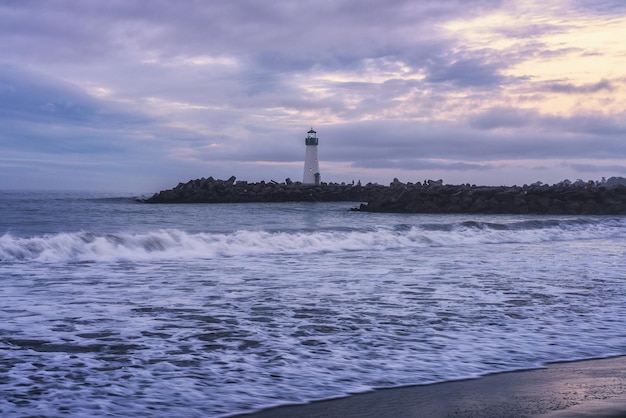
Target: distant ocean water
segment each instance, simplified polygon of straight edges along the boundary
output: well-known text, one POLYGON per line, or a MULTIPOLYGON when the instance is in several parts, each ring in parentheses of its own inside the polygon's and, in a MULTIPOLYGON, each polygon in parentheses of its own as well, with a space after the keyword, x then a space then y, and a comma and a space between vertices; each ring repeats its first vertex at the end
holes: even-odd
POLYGON ((138 203, 130 196, 58 192, 0 192, 0 416, 129 416, 224 416, 287 403, 298 403, 380 388, 467 378, 493 372, 536 367, 546 362, 626 354, 626 217, 380 214, 349 212, 358 203, 317 203, 150 205, 138 203))

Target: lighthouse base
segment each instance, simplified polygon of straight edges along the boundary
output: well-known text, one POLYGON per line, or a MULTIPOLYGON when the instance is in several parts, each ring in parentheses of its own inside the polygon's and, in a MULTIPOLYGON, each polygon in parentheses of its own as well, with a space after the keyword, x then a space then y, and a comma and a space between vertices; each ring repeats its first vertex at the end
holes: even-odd
POLYGON ((319 170, 319 166, 317 146, 306 146, 305 161, 303 177, 303 184, 319 185, 321 180, 321 176, 319 170))

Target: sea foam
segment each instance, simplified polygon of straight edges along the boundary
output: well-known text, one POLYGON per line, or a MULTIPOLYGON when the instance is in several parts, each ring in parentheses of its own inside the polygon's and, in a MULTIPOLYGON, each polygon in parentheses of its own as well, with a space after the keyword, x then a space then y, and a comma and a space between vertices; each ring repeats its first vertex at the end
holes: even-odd
POLYGON ((469 221, 445 224, 426 224, 411 226, 380 227, 364 230, 277 232, 242 230, 230 233, 191 233, 174 229, 165 229, 142 233, 95 233, 86 231, 61 233, 30 237, 17 237, 7 234, 0 237, 0 261, 77 262, 164 260, 169 259, 203 259, 271 254, 300 254, 326 252, 385 250, 397 248, 417 248, 429 246, 458 246, 479 244, 524 243, 618 237, 625 235, 620 219, 582 220, 573 219, 564 221, 540 220, 509 223, 493 223, 469 221))

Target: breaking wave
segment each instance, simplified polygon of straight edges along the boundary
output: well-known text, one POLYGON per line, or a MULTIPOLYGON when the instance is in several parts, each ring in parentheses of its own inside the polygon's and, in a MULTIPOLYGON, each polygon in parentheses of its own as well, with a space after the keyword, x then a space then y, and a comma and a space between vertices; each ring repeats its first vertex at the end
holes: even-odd
POLYGON ((623 219, 573 219, 569 220, 531 220, 508 223, 495 223, 471 221, 452 223, 409 225, 397 225, 393 228, 378 228, 367 230, 355 230, 296 232, 238 231, 230 233, 190 233, 175 229, 161 230, 144 233, 115 233, 107 234, 88 232, 59 233, 26 238, 14 237, 9 234, 0 237, 0 262, 25 261, 54 262, 77 262, 201 259, 272 254, 291 254, 372 250, 381 251, 398 248, 477 245, 507 243, 534 243, 538 242, 622 238, 626 237, 626 224, 623 219))

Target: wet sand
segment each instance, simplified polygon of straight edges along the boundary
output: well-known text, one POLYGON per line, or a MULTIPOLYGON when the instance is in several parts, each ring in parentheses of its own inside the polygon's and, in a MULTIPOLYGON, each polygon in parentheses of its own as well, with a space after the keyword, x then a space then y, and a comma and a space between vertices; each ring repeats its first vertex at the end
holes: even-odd
POLYGON ((500 417, 548 417, 552 418, 579 417, 626 417, 626 356, 613 358, 549 364, 545 368, 489 375, 482 378, 380 390, 336 399, 313 402, 308 404, 283 406, 240 416, 250 418, 268 418, 299 417, 303 418, 356 417, 500 417))

